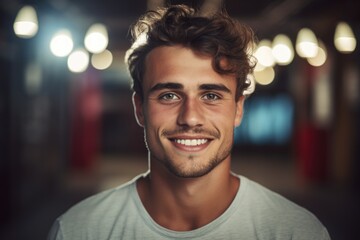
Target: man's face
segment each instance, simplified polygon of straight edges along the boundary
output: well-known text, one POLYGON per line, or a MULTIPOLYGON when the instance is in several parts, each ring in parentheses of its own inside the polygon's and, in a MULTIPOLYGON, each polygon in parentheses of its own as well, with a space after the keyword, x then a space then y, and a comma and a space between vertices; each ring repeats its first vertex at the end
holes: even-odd
POLYGON ((194 54, 192 50, 179 46, 157 47, 149 53, 145 63, 146 67, 143 82, 143 101, 139 96, 133 95, 138 123, 145 128, 145 138, 147 146, 150 152, 151 164, 160 164, 168 169, 172 173, 179 177, 197 177, 205 175, 225 159, 230 160, 230 154, 233 143, 233 133, 234 127, 240 125, 243 109, 243 96, 239 101, 235 102, 236 88, 235 76, 221 76, 213 70, 211 58, 194 54))

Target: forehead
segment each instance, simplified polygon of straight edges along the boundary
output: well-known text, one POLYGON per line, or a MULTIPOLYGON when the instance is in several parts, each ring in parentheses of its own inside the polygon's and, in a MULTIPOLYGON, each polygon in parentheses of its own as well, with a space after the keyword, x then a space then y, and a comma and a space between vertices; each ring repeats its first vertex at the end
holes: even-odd
POLYGON ((145 72, 143 82, 144 91, 159 83, 166 82, 173 82, 180 83, 185 86, 198 86, 207 83, 220 83, 225 85, 230 89, 235 88, 236 84, 235 77, 230 75, 221 75, 214 70, 212 64, 212 57, 198 54, 189 48, 181 46, 162 46, 154 49, 148 54, 145 60, 145 72))

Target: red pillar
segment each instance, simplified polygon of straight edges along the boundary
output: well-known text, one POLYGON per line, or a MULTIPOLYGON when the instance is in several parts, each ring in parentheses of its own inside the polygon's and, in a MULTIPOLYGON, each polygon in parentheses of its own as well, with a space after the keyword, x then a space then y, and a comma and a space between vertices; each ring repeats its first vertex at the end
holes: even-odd
POLYGON ((102 105, 101 100, 101 92, 99 80, 96 75, 89 72, 80 76, 79 79, 74 79, 73 102, 69 104, 72 105, 72 125, 71 156, 71 166, 73 169, 84 170, 90 170, 94 165, 99 153, 100 137, 100 130, 102 105))
POLYGON ((300 126, 296 135, 296 150, 297 154, 298 170, 300 174, 301 178, 307 182, 323 182, 327 180, 328 174, 328 162, 329 158, 328 153, 328 148, 329 142, 328 133, 326 130, 317 128, 313 125, 309 123, 300 126))

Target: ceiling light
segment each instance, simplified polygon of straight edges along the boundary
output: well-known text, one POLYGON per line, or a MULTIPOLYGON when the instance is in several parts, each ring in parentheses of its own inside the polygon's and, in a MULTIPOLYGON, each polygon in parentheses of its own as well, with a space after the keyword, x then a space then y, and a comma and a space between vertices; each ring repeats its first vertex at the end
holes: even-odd
POLYGON ((310 65, 317 67, 321 66, 326 62, 327 56, 327 51, 325 46, 322 41, 319 40, 319 43, 318 52, 316 56, 312 58, 308 58, 307 60, 310 65))
POLYGON ((89 56, 88 52, 83 49, 78 49, 70 54, 67 61, 69 70, 72 72, 78 73, 83 72, 87 69, 89 62, 89 56))
POLYGON ((271 45, 272 45, 270 40, 265 39, 261 41, 260 40, 259 44, 256 49, 254 55, 257 59, 259 64, 265 67, 271 67, 275 65, 275 60, 272 54, 272 50, 271 45))
POLYGON ((85 36, 84 43, 87 50, 92 53, 99 53, 103 51, 107 48, 108 44, 108 35, 106 27, 102 24, 93 24, 89 29, 86 34, 85 36))
POLYGON ((58 57, 64 57, 69 55, 73 48, 73 42, 72 37, 70 31, 66 29, 61 29, 63 30, 59 30, 52 38, 50 42, 50 49, 53 54, 58 57))
POLYGON ((283 34, 279 34, 274 38, 272 46, 272 53, 276 61, 279 65, 287 65, 291 63, 294 57, 294 50, 291 41, 287 36, 283 34))
POLYGON ((15 33, 18 37, 25 38, 30 38, 36 35, 36 34, 38 30, 38 22, 37 15, 35 9, 31 6, 27 5, 20 9, 18 13, 14 22, 13 28, 15 33))
POLYGON ((337 50, 343 53, 350 53, 354 51, 356 47, 356 39, 354 34, 350 26, 345 22, 339 22, 337 25, 335 32, 334 39, 334 43, 337 50))
POLYGON ((312 30, 308 29, 309 28, 304 28, 299 31, 299 32, 297 36, 296 45, 296 50, 299 56, 305 58, 309 58, 314 57, 317 55, 318 47, 318 42, 316 37, 312 30))
POLYGON ((257 83, 261 85, 268 85, 273 82, 273 81, 275 77, 275 72, 273 68, 274 67, 267 67, 262 70, 263 71, 254 72, 254 77, 257 83))
POLYGON ((97 54, 93 54, 91 58, 91 62, 93 67, 99 70, 103 70, 108 68, 112 64, 113 58, 112 53, 108 50, 106 50, 102 52, 97 54))

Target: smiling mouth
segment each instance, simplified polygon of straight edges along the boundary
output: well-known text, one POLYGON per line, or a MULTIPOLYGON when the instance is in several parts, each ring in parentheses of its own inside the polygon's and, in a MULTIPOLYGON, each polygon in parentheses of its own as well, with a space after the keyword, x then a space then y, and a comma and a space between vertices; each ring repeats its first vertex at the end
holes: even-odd
POLYGON ((173 139, 171 140, 178 144, 185 146, 191 147, 192 146, 197 146, 205 144, 210 141, 208 140, 210 139, 173 139))
POLYGON ((198 137, 200 138, 193 137, 188 138, 184 136, 180 137, 168 138, 171 142, 174 147, 181 152, 186 152, 190 153, 200 152, 204 150, 208 147, 210 143, 213 139, 211 138, 198 137))

